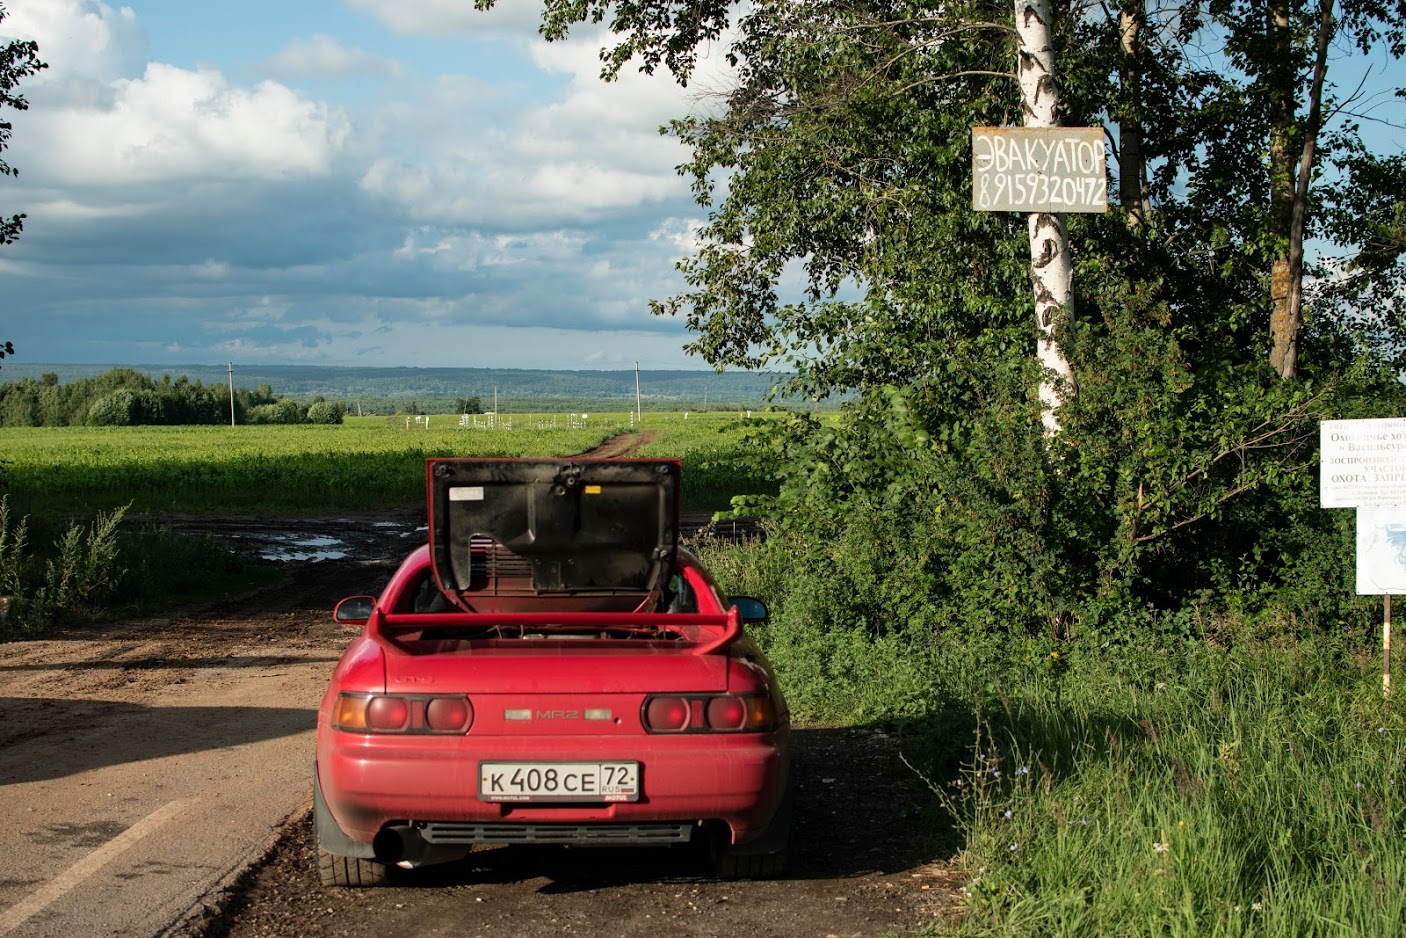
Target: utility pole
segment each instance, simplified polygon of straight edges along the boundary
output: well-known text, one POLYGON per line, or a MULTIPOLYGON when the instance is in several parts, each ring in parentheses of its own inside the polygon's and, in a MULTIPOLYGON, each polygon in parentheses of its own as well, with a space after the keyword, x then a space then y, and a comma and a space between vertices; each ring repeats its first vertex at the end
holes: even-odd
POLYGON ((235 427, 235 399, 233 381, 232 361, 228 363, 229 381, 230 405, 230 426, 235 427))
POLYGON ((642 422, 642 415, 640 403, 640 372, 638 360, 636 361, 635 366, 636 411, 636 422, 642 422))

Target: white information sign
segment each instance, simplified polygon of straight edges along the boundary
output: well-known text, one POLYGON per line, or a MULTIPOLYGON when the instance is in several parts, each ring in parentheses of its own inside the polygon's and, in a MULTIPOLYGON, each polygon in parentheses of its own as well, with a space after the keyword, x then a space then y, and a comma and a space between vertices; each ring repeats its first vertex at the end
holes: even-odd
POLYGON ((1406 595, 1406 510, 1359 508, 1357 514, 1356 591, 1357 595, 1406 595))
POLYGON ((1406 508, 1406 418, 1323 421, 1320 426, 1320 494, 1322 508, 1356 507, 1361 508, 1406 508))
POLYGON ((1108 209, 1106 145, 1103 128, 1021 128, 977 127, 973 129, 972 206, 974 210, 1065 213, 1105 213, 1108 209))

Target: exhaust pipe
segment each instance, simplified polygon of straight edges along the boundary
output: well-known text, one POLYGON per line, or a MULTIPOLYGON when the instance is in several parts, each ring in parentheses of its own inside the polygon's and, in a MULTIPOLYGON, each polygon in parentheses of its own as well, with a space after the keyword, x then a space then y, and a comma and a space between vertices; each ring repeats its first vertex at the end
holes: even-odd
POLYGON ((398 864, 404 866, 416 866, 423 863, 429 851, 429 846, 414 827, 406 824, 398 824, 385 826, 374 838, 373 845, 376 860, 388 864, 398 864))
POLYGON ((409 869, 441 863, 454 862, 468 855, 471 848, 467 845, 442 845, 430 843, 421 834, 419 829, 409 824, 396 824, 384 826, 374 839, 372 845, 376 861, 409 869))

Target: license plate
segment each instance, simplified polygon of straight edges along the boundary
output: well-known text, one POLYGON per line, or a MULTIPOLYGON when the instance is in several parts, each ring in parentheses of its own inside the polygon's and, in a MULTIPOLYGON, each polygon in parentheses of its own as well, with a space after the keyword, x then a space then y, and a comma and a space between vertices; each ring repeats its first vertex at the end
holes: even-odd
POLYGON ((479 767, 479 797, 481 801, 498 802, 633 802, 639 799, 639 763, 632 761, 611 761, 607 762, 482 762, 479 767))

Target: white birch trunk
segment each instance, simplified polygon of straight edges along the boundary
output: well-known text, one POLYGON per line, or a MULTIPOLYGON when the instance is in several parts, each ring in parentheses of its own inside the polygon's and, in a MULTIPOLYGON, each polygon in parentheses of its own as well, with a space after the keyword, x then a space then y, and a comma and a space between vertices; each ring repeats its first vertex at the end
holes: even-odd
MULTIPOLYGON (((1062 215, 1047 213, 1031 213, 1028 218, 1032 279, 1039 336, 1036 353, 1042 369, 1039 394, 1046 437, 1054 436, 1060 429, 1058 410, 1073 387, 1073 374, 1067 359, 1055 336, 1070 314, 1072 294, 1072 265, 1062 215)), ((1019 39, 1018 72, 1026 127, 1052 127, 1058 125, 1057 103, 1050 25, 1053 17, 1050 0, 1015 0, 1015 24, 1019 39)))

